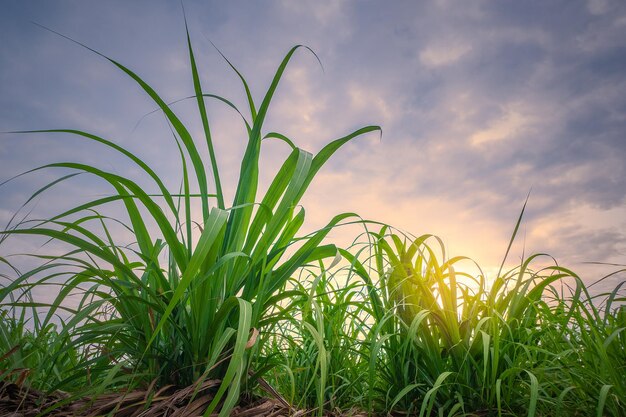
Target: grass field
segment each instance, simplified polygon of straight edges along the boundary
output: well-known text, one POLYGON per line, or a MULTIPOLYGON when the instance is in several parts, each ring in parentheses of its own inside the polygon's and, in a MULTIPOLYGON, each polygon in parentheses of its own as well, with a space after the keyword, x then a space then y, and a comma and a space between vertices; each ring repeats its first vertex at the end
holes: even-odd
MULTIPOLYGON (((203 137, 194 138, 169 104, 138 75, 115 60, 93 51, 135 81, 164 114, 180 154, 180 189, 169 190, 155 168, 118 144, 84 131, 70 129, 16 132, 12 135, 58 134, 75 136, 90 142, 96 152, 103 147, 121 154, 141 175, 130 179, 96 166, 63 160, 27 171, 27 175, 57 170, 65 173, 31 195, 42 199, 60 183, 81 172, 110 184, 111 193, 45 219, 14 218, 2 233, 0 259, 6 271, 0 291, 0 380, 24 389, 68 393, 66 399, 40 411, 53 414, 74 399, 142 389, 146 394, 140 405, 148 408, 163 389, 194 387, 188 397, 197 399, 210 392, 199 414, 227 416, 242 399, 269 394, 261 388, 268 386, 293 407, 318 415, 355 413, 432 416, 481 415, 506 416, 626 416, 626 309, 621 284, 608 294, 602 304, 595 302, 576 273, 538 255, 529 256, 516 267, 488 278, 471 259, 445 254, 443 241, 432 235, 413 236, 349 213, 339 213, 318 231, 302 235, 306 211, 298 204, 319 170, 344 144, 363 135, 380 133, 379 126, 367 126, 338 137, 314 156, 280 133, 265 133, 263 127, 273 96, 294 53, 308 50, 294 46, 279 64, 271 84, 259 102, 253 98, 245 78, 227 61, 240 80, 249 106, 244 112, 227 99, 204 92, 188 35, 189 64, 203 137), (204 100, 217 100, 241 114, 248 138, 232 203, 226 203, 204 100), (13 267, 9 243, 15 238, 48 240, 60 243, 64 253, 29 254, 38 264, 25 272, 13 267), (291 150, 263 196, 258 194, 261 149, 267 140, 282 140, 291 150), (332 229, 349 222, 362 231, 351 247, 337 247, 326 239, 332 229), (56 296, 52 302, 42 302, 32 295, 35 289, 50 287, 56 296), (120 241, 112 229, 121 225, 132 234, 133 242, 120 241), (105 214, 112 204, 123 208, 126 215, 114 219, 105 214)), ((521 214, 510 241, 514 240, 522 218, 521 214)))

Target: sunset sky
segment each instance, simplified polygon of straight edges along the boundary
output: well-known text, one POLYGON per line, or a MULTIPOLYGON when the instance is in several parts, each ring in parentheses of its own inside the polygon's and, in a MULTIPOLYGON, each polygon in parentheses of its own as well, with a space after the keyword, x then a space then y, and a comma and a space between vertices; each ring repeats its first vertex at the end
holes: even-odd
MULTIPOLYGON (((626 2, 606 0, 576 1, 440 1, 403 1, 281 1, 183 2, 205 91, 226 96, 245 111, 245 95, 237 78, 210 43, 214 43, 246 77, 259 103, 281 59, 293 44, 307 44, 321 59, 323 70, 310 52, 298 50, 270 108, 265 130, 283 133, 305 149, 315 153, 326 143, 367 124, 381 125, 384 135, 369 134, 343 147, 321 171, 304 200, 309 230, 324 225, 333 215, 350 210, 415 234, 432 233, 443 237, 449 253, 468 255, 491 271, 499 265, 526 196, 530 193, 527 210, 511 260, 515 262, 523 253, 546 252, 592 281, 617 268, 583 265, 583 261, 626 264, 626 2)), ((133 69, 169 102, 193 95, 182 10, 179 1, 112 1, 16 2, 4 2, 0 19, 0 131, 53 128, 75 128, 95 133, 128 147, 152 165, 176 189, 180 181, 180 169, 171 135, 162 115, 152 112, 156 106, 129 78, 104 59, 36 25, 43 25, 88 45, 133 69)), ((94 145, 64 135, 44 136, 3 134, 0 138, 0 181, 45 163, 66 160, 83 160, 130 177, 138 172, 123 159, 94 145)), ((239 115, 212 101, 208 108, 225 186, 232 196, 246 137, 239 115)), ((85 198, 112 193, 106 185, 83 175, 39 197, 32 216, 56 213, 85 198)), ((62 174, 45 170, 0 187, 0 221, 3 225, 37 188, 62 174)), ((264 178, 267 182, 288 152, 284 144, 271 143, 263 154, 264 178)), ((191 127, 199 141, 203 133, 193 102, 183 102, 173 107, 191 127)), ((30 244, 16 241, 10 251, 32 251, 30 244)), ((335 233, 340 242, 354 237, 348 229, 335 233)), ((618 274, 605 284, 611 288, 626 278, 618 274)))

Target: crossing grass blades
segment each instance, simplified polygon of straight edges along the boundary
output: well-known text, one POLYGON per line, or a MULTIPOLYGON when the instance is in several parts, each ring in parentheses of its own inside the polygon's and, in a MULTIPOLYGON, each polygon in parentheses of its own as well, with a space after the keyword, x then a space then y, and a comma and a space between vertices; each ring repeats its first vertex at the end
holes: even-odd
MULTIPOLYGON (((24 134, 53 133, 77 136, 98 146, 111 149, 128 159, 154 187, 155 192, 146 192, 136 179, 124 177, 93 165, 63 161, 35 168, 26 174, 42 170, 63 169, 88 174, 108 183, 115 194, 93 200, 44 220, 30 220, 10 224, 1 236, 35 235, 60 242, 72 249, 61 255, 39 256, 43 265, 19 275, 0 291, 5 316, 35 306, 27 297, 31 288, 56 283, 62 277, 59 294, 42 319, 33 314, 36 330, 29 336, 42 346, 36 368, 17 363, 3 369, 29 369, 47 391, 73 391, 84 385, 95 387, 91 397, 112 391, 154 388, 153 394, 174 387, 196 387, 189 392, 189 404, 211 383, 211 400, 205 404, 204 416, 219 411, 220 416, 228 415, 241 397, 243 386, 261 376, 250 365, 263 347, 259 334, 283 318, 289 308, 291 292, 277 292, 298 269, 311 262, 336 255, 338 249, 322 242, 332 228, 355 215, 348 213, 337 215, 324 228, 305 236, 298 236, 306 214, 298 204, 320 167, 345 143, 368 132, 381 131, 378 126, 368 126, 328 143, 316 156, 294 145, 292 141, 277 133, 263 134, 263 124, 284 71, 296 50, 309 48, 294 46, 282 60, 259 106, 253 99, 246 81, 232 65, 246 93, 249 115, 243 119, 248 136, 233 204, 226 205, 204 100, 217 99, 239 112, 230 101, 203 91, 188 30, 187 41, 194 94, 205 137, 195 139, 176 113, 154 89, 127 67, 85 46, 133 79, 162 111, 172 129, 180 153, 182 192, 168 190, 156 171, 137 156, 115 142, 84 131, 67 129, 14 132, 24 134), (258 198, 259 158, 265 139, 280 139, 292 148, 263 197, 258 198), (133 246, 117 242, 108 224, 121 221, 137 240, 133 246), (110 219, 99 210, 109 204, 123 204, 125 219, 110 219), (71 317, 57 330, 52 320, 62 310, 71 317), (67 298, 78 293, 82 297, 76 308, 68 308, 67 298), (193 213, 194 202, 199 201, 200 213, 193 213), (53 350, 47 342, 48 337, 54 339, 53 350), (284 305, 282 312, 274 308, 277 304, 284 305)), ((25 319, 23 315, 3 325, 3 361, 22 361, 19 329, 25 319)), ((34 193, 33 198, 74 175, 70 173, 34 193)), ((53 412, 65 402, 57 401, 42 412, 53 412)), ((156 400, 148 396, 146 403, 156 400)))

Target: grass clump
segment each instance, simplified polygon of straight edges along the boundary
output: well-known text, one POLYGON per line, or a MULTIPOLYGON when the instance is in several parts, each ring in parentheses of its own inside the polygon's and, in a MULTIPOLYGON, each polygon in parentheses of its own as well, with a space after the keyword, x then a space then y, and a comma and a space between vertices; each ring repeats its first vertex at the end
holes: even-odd
MULTIPOLYGON (((609 300, 599 310, 578 275, 558 265, 541 266, 542 255, 534 255, 521 261, 519 267, 501 271, 491 285, 478 266, 466 257, 446 258, 442 240, 427 234, 416 238, 392 232, 385 226, 379 233, 369 233, 369 241, 341 251, 348 263, 348 284, 330 302, 326 302, 338 280, 312 292, 319 306, 313 317, 318 325, 338 321, 326 334, 324 346, 307 339, 307 332, 294 327, 290 331, 301 337, 301 342, 290 345, 285 362, 290 369, 303 369, 302 363, 308 363, 311 370, 323 355, 328 375, 336 374, 340 377, 324 390, 324 406, 327 411, 344 398, 341 394, 346 388, 350 401, 341 404, 343 411, 354 407, 381 415, 391 413, 425 416, 489 415, 519 416, 623 415, 626 405, 623 399, 624 380, 620 376, 626 369, 626 352, 624 348, 624 305, 618 306, 620 285, 607 295, 609 300), (344 301, 347 297, 358 307, 352 314, 344 301), (344 348, 332 349, 338 334, 344 348), (331 363, 342 364, 333 369, 331 363)), ((321 378, 310 371, 304 381, 295 380, 296 392, 305 392, 321 378)), ((311 408, 321 407, 322 397, 299 396, 300 401, 311 408)), ((303 306, 299 318, 304 325, 311 320, 303 306)), ((294 380, 283 382, 283 392, 293 391, 294 380)))
MULTIPOLYGON (((339 147, 356 137, 380 129, 375 126, 368 126, 331 142, 314 156, 278 133, 263 135, 262 128, 273 97, 287 65, 299 46, 292 48, 281 62, 259 107, 251 97, 247 83, 237 70, 248 99, 250 123, 244 119, 248 140, 232 205, 226 208, 204 100, 207 96, 202 89, 190 38, 187 34, 190 67, 198 111, 204 130, 204 139, 210 162, 208 171, 197 142, 169 105, 135 73, 116 61, 96 52, 134 80, 157 105, 167 119, 180 152, 182 191, 177 195, 166 188, 155 170, 121 145, 87 132, 69 129, 38 131, 74 135, 114 150, 129 159, 157 191, 146 191, 136 179, 123 177, 95 166, 74 162, 53 163, 32 170, 61 168, 91 175, 109 184, 115 194, 87 202, 47 219, 26 221, 8 227, 3 236, 33 235, 64 243, 69 249, 65 254, 45 256, 45 264, 14 279, 3 291, 7 294, 30 286, 29 279, 37 277, 37 285, 45 285, 63 275, 58 297, 48 307, 40 328, 47 329, 59 309, 70 309, 71 317, 59 334, 67 343, 57 351, 59 356, 71 351, 83 352, 83 359, 69 367, 69 376, 50 388, 64 389, 69 380, 103 384, 102 389, 113 389, 156 382, 156 386, 201 384, 205 380, 218 379, 222 382, 206 410, 207 415, 221 407, 221 415, 226 415, 238 401, 242 387, 252 372, 251 361, 263 347, 258 334, 285 313, 267 314, 279 302, 290 303, 288 295, 277 293, 297 270, 307 263, 336 255, 336 247, 321 243, 330 229, 353 214, 338 214, 322 230, 297 238, 306 213, 297 205, 317 172, 339 147), (292 148, 263 197, 257 198, 260 153, 264 137, 284 139, 292 148), (112 222, 121 223, 136 239, 132 246, 118 242, 109 227, 112 222), (119 202, 125 210, 126 219, 110 219, 100 212, 105 206, 119 202), (68 296, 81 296, 76 309, 67 307, 68 296), (193 201, 199 201, 200 213, 193 213, 193 201)), ((3 307, 20 308, 29 303, 3 301, 3 307)), ((66 176, 39 190, 36 195, 71 176, 66 176)), ((228 99, 218 98, 233 107, 228 99)))

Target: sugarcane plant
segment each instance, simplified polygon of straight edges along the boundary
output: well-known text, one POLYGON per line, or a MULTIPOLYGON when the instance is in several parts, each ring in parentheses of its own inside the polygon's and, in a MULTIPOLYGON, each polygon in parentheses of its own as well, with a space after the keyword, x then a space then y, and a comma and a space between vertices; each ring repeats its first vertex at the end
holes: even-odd
POLYGON ((196 139, 167 102, 135 72, 115 60, 80 44, 108 61, 137 83, 163 113, 178 147, 181 167, 181 190, 169 190, 155 169, 117 142, 77 129, 21 131, 14 134, 70 134, 121 154, 153 185, 149 192, 136 178, 126 177, 90 164, 73 161, 60 161, 32 169, 22 175, 55 168, 73 171, 36 191, 31 199, 81 172, 108 183, 114 194, 85 202, 46 219, 14 221, 2 233, 2 241, 19 236, 36 236, 63 243, 69 250, 62 254, 37 255, 46 262, 25 273, 21 273, 2 289, 0 301, 3 309, 24 307, 26 303, 9 299, 8 295, 38 285, 61 281, 58 296, 47 306, 40 325, 45 328, 61 310, 70 316, 60 329, 58 337, 68 342, 55 353, 59 359, 70 349, 84 358, 62 375, 54 375, 53 366, 38 370, 56 382, 49 389, 63 389, 79 381, 100 384, 101 389, 127 388, 140 384, 185 386, 215 379, 222 381, 205 411, 205 416, 221 408, 220 415, 225 417, 240 398, 241 388, 254 372, 249 363, 262 350, 260 332, 283 318, 273 305, 289 305, 292 292, 277 292, 298 269, 311 262, 336 255, 338 249, 323 241, 330 230, 354 215, 348 212, 333 217, 323 229, 298 237, 306 212, 298 204, 317 172, 338 149, 352 139, 381 129, 376 126, 366 126, 329 143, 316 156, 298 147, 284 135, 275 132, 263 133, 263 124, 280 81, 295 51, 308 47, 293 46, 281 62, 259 106, 254 100, 246 80, 230 61, 225 60, 238 77, 245 91, 249 114, 242 117, 248 137, 232 205, 226 206, 205 100, 216 99, 239 112, 231 100, 204 92, 187 27, 186 38, 195 101, 205 137, 196 139), (258 197, 260 152, 266 139, 280 139, 292 149, 262 197, 258 197), (119 242, 110 226, 113 222, 120 223, 132 233, 134 245, 119 242), (125 218, 110 218, 102 212, 115 203, 123 206, 125 218), (78 304, 70 306, 67 299, 80 293, 78 304), (199 213, 193 211, 198 201, 199 213))
POLYGON ((378 232, 372 232, 374 253, 372 265, 360 261, 356 252, 341 251, 352 262, 354 272, 362 277, 368 291, 371 316, 366 320, 371 326, 366 336, 369 382, 365 408, 382 412, 404 412, 422 416, 437 415, 472 415, 483 412, 498 415, 572 415, 580 410, 589 415, 620 415, 625 408, 622 395, 624 384, 617 374, 625 367, 623 327, 618 325, 624 317, 622 307, 615 307, 616 300, 624 300, 620 295, 621 284, 606 295, 608 299, 599 310, 582 279, 570 269, 545 261, 554 259, 542 254, 535 254, 522 259, 517 267, 506 270, 504 265, 523 218, 522 209, 500 268, 494 279, 488 282, 481 268, 465 256, 446 257, 445 246, 440 238, 427 234, 416 237, 384 227, 378 232))

